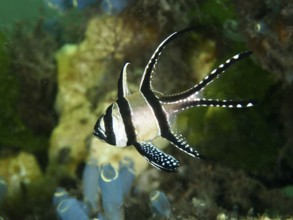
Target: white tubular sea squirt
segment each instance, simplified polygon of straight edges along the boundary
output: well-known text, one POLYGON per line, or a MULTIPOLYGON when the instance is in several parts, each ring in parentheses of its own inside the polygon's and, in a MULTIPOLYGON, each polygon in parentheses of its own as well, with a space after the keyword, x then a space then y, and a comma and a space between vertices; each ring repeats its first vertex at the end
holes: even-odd
POLYGON ((119 178, 121 178, 123 195, 123 199, 125 200, 130 194, 131 188, 135 178, 134 163, 132 159, 125 157, 127 158, 123 158, 119 163, 119 178))
POLYGON ((164 192, 158 191, 153 191, 150 195, 150 208, 152 212, 155 216, 157 216, 165 218, 169 218, 171 215, 171 207, 169 202, 164 192))
POLYGON ((74 198, 69 198, 61 201, 58 206, 57 209, 58 216, 63 220, 89 220, 88 216, 85 213, 80 205, 80 203, 74 198))
POLYGON ((96 159, 92 159, 87 162, 83 172, 82 180, 84 201, 90 208, 91 212, 94 213, 98 211, 99 203, 99 185, 98 183, 100 169, 99 171, 98 161, 96 159))
POLYGON ((123 193, 122 182, 117 169, 116 169, 110 164, 104 164, 106 165, 102 165, 100 175, 99 181, 100 191, 101 189, 103 207, 104 211, 103 218, 109 220, 122 220, 124 219, 123 198, 123 193))

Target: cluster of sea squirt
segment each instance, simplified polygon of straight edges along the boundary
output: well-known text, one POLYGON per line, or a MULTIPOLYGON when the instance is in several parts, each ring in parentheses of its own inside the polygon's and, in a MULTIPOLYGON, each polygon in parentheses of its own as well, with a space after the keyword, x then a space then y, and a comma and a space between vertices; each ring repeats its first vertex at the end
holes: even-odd
MULTIPOLYGON (((91 159, 86 165, 83 172, 82 183, 83 197, 82 201, 73 196, 64 188, 57 188, 53 197, 53 202, 58 218, 64 220, 71 220, 76 219, 80 220, 99 219, 110 220, 117 219, 121 220, 125 219, 125 212, 124 208, 126 199, 130 196, 132 186, 135 179, 134 164, 132 160, 128 158, 125 158, 119 162, 119 169, 117 169, 109 163, 99 166, 97 160, 91 159)), ((165 194, 160 191, 155 191, 150 194, 149 206, 152 213, 156 216, 169 217, 171 214, 171 206, 165 194)))

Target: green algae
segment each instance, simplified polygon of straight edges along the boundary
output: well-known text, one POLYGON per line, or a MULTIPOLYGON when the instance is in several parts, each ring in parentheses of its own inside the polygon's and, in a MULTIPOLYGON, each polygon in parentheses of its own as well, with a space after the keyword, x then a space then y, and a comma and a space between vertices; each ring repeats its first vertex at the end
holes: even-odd
POLYGON ((19 148, 31 152, 38 154, 45 149, 48 142, 47 137, 39 136, 35 135, 33 131, 25 124, 20 113, 24 109, 21 109, 19 105, 20 97, 20 90, 21 82, 19 81, 18 74, 14 72, 12 66, 13 61, 10 53, 7 47, 7 37, 0 33, 0 98, 1 96, 0 103, 1 108, 0 111, 0 144, 6 147, 19 148))
POLYGON ((1 95, 0 104, 1 107, 0 112, 1 115, 0 120, 1 120, 0 125, 0 141, 2 145, 10 145, 13 143, 18 143, 15 137, 19 135, 24 128, 24 127, 20 119, 16 114, 16 106, 18 98, 18 84, 16 79, 10 71, 9 68, 11 64, 10 57, 7 50, 5 46, 7 42, 6 37, 0 33, 0 61, 1 59, 0 66, 0 97, 1 95))
POLYGON ((236 16, 234 9, 233 11, 233 6, 230 1, 224 0, 212 1, 214 0, 207 0, 209 1, 204 1, 204 2, 201 6, 201 13, 203 17, 204 15, 205 22, 210 24, 213 23, 222 24, 228 19, 230 19, 236 16))

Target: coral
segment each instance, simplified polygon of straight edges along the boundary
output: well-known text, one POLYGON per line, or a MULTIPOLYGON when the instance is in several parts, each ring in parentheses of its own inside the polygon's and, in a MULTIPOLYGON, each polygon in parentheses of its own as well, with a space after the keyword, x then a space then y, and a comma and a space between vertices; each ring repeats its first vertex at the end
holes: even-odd
POLYGON ((198 161, 190 160, 190 165, 181 168, 175 182, 173 178, 162 178, 160 188, 163 188, 167 195, 170 195, 170 201, 173 207, 177 207, 173 211, 173 215, 183 219, 187 219, 192 216, 198 219, 215 219, 217 215, 225 210, 226 215, 231 216, 247 216, 251 209, 253 210, 250 216, 257 216, 263 213, 270 214, 271 217, 273 212, 280 216, 292 214, 292 206, 293 200, 283 195, 283 192, 275 188, 268 188, 260 181, 248 175, 242 170, 237 170, 230 167, 224 166, 210 162, 198 161))
POLYGON ((293 31, 292 19, 293 17, 293 7, 290 0, 280 1, 258 0, 254 2, 246 2, 244 5, 242 1, 235 1, 236 11, 239 18, 241 29, 245 34, 247 39, 260 63, 265 69, 274 73, 276 77, 281 79, 286 82, 291 83, 293 79, 292 66, 292 61, 293 31))
MULTIPOLYGON (((85 36, 85 40, 81 43, 77 45, 67 45, 58 51, 56 56, 58 67, 58 92, 55 105, 60 118, 58 125, 52 133, 50 140, 50 146, 49 155, 50 165, 49 169, 53 172, 63 167, 67 170, 70 175, 74 175, 77 165, 83 161, 89 153, 94 156, 95 152, 89 152, 87 147, 90 142, 90 151, 94 151, 97 147, 100 155, 106 155, 103 148, 110 148, 99 141, 91 140, 90 136, 97 118, 108 104, 109 100, 116 96, 117 81, 112 79, 118 79, 120 67, 113 72, 113 66, 112 62, 116 62, 124 58, 135 37, 134 32, 128 24, 121 18, 108 17, 106 16, 93 19, 89 22, 85 36), (107 90, 107 95, 104 94, 107 90)), ((107 156, 113 158, 118 165, 119 158, 115 157, 119 154, 124 155, 129 155, 127 150, 118 152, 116 149, 107 152, 107 156)), ((96 158, 102 161, 98 155, 96 158)), ((143 38, 142 43, 147 39, 143 38)), ((136 164, 140 166, 141 162, 136 164)), ((137 170, 142 170, 142 167, 137 170)), ((130 152, 134 150, 129 149, 130 152)))
POLYGON ((93 59, 98 60, 107 58, 107 56, 111 56, 114 58, 119 59, 123 58, 124 51, 130 44, 133 38, 133 34, 131 34, 131 30, 129 26, 124 23, 123 19, 118 17, 116 18, 110 16, 106 16, 103 18, 93 19, 89 22, 88 27, 85 34, 87 39, 81 45, 81 50, 85 53, 84 56, 93 59))
MULTIPOLYGON (((28 184, 21 184, 18 190, 8 194, 4 199, 2 204, 0 208, 1 216, 5 219, 33 219, 33 216, 38 216, 38 218, 46 220, 51 220, 56 219, 56 215, 50 202, 52 195, 56 186, 55 180, 51 177, 42 176, 41 178, 35 179, 31 179, 31 182, 28 184)), ((8 184, 8 189, 10 187, 8 184)))
MULTIPOLYGON (((86 93, 90 86, 93 86, 92 82, 97 82, 97 75, 99 78, 99 73, 95 74, 91 71, 85 70, 82 72, 74 71, 73 58, 79 54, 77 46, 71 46, 67 45, 56 55, 58 63, 58 79, 59 91, 57 95, 56 108, 60 115, 59 124, 53 131, 50 141, 50 166, 58 165, 64 165, 68 167, 68 170, 72 175, 75 171, 76 165, 86 157, 86 139, 89 134, 91 134, 92 126, 90 122, 95 120, 95 116, 90 109, 91 107, 89 102, 86 97, 86 93)), ((103 66, 97 62, 96 67, 101 71, 103 70, 103 66)), ((87 65, 80 64, 76 66, 82 66, 88 69, 87 65)))
POLYGON ((171 5, 166 1, 156 1, 158 2, 153 1, 153 2, 145 0, 141 0, 143 1, 139 1, 133 2, 133 6, 129 8, 127 12, 130 14, 134 14, 138 12, 138 16, 133 16, 141 19, 141 24, 144 25, 154 25, 159 27, 158 30, 163 29, 170 23, 176 24, 176 23, 172 21, 176 18, 180 19, 179 20, 178 23, 182 24, 186 24, 185 16, 181 16, 185 8, 186 9, 185 5, 181 8, 177 2, 173 2, 171 3, 173 7, 174 9, 175 7, 174 13, 175 14, 171 13, 171 5))
POLYGON ((55 94, 56 96, 56 67, 54 61, 54 53, 57 49, 57 43, 43 27, 44 23, 44 20, 39 20, 32 30, 29 30, 28 24, 21 22, 15 25, 15 31, 12 37, 11 41, 14 42, 13 45, 8 44, 11 55, 11 57, 13 76, 16 78, 19 85, 19 98, 17 107, 18 113, 25 126, 36 136, 41 136, 48 137, 52 129, 56 125, 56 120, 53 109, 55 94), (30 103, 30 107, 27 107, 27 103, 30 103))
POLYGON ((28 153, 22 152, 21 151, 18 155, 4 158, 0 160, 0 176, 1 176, 6 180, 8 188, 7 191, 8 191, 8 195, 12 195, 17 192, 21 190, 23 186, 28 186, 33 183, 37 182, 41 180, 43 176, 37 161, 36 160, 34 156, 34 155, 28 153))
POLYGON ((101 2, 101 7, 104 12, 108 14, 116 14, 122 11, 127 7, 130 2, 131 4, 131 0, 122 0, 116 1, 118 0, 113 0, 109 1, 105 0, 101 2))
POLYGON ((5 154, 8 152, 12 152, 16 149, 20 149, 32 153, 34 153, 44 167, 46 163, 46 157, 48 142, 48 137, 55 122, 54 114, 52 111, 52 105, 54 98, 54 69, 53 58, 50 60, 50 53, 54 50, 55 46, 53 42, 41 29, 38 25, 32 30, 28 30, 28 26, 22 23, 11 28, 15 31, 10 35, 6 32, 6 38, 1 33, 0 40, 0 97, 1 95, 0 103, 1 107, 0 112, 0 143, 1 147, 0 154, 5 154))

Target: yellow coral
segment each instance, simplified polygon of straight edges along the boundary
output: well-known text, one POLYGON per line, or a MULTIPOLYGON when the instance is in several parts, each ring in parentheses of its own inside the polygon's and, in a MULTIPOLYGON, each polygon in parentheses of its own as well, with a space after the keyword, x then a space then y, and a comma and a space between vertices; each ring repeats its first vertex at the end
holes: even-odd
MULTIPOLYGON (((103 16, 94 18, 90 21, 87 28, 84 41, 77 45, 66 45, 56 53, 56 58, 58 66, 58 73, 57 77, 58 85, 58 92, 55 104, 56 109, 59 114, 59 124, 53 131, 50 139, 49 160, 50 160, 49 169, 52 172, 57 172, 64 169, 68 174, 75 175, 76 168, 78 164, 85 160, 89 152, 87 143, 91 143, 88 138, 91 137, 94 124, 98 116, 104 110, 103 106, 107 106, 106 96, 113 92, 109 91, 102 96, 97 104, 96 111, 93 107, 88 93, 102 86, 103 79, 108 72, 109 67, 108 58, 115 60, 122 60, 130 47, 138 36, 134 34, 134 27, 120 17, 103 16)), ((131 148, 121 151, 116 148, 114 149, 108 146, 102 147, 99 144, 90 148, 99 147, 99 152, 103 151, 107 151, 109 162, 113 162, 118 154, 122 155, 128 155, 129 150, 135 152, 133 156, 137 158, 136 151, 131 148)), ((97 157, 99 161, 102 154, 101 152, 97 157)), ((117 80, 119 72, 116 73, 117 77, 115 81, 117 80)), ((111 97, 115 97, 114 91, 111 97)), ((116 92, 116 87, 112 89, 116 92)), ((140 166, 145 167, 146 165, 140 166)))
POLYGON ((20 190, 22 185, 28 185, 39 180, 41 180, 42 176, 42 173, 39 166, 37 161, 33 155, 25 152, 22 152, 17 155, 5 158, 0 160, 0 175, 4 178, 7 183, 8 189, 8 194, 12 194, 20 190))

